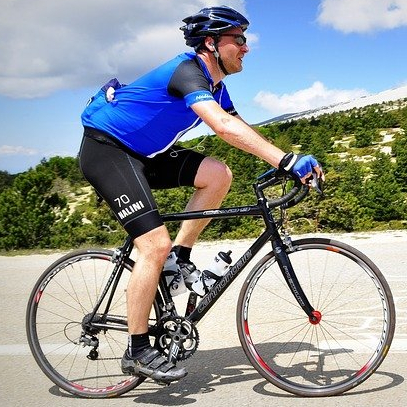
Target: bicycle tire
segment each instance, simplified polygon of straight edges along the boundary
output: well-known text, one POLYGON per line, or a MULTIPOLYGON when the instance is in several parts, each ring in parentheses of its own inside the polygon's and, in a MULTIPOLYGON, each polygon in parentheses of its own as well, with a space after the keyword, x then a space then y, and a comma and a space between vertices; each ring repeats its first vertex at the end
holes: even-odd
MULTIPOLYGON (((108 250, 91 249, 89 250, 79 250, 68 254, 55 262, 41 275, 33 289, 27 306, 26 319, 26 327, 28 342, 32 353, 38 365, 48 378, 59 387, 74 395, 90 398, 102 398, 118 396, 131 390, 143 382, 144 378, 136 376, 125 376, 121 371, 121 359, 126 348, 128 339, 126 323, 126 290, 128 278, 134 262, 130 259, 125 262, 125 266, 108 313, 115 314, 114 318, 123 323, 123 331, 110 329, 95 333, 98 343, 96 352, 91 353, 94 344, 87 346, 79 342, 84 317, 92 311, 115 265, 112 251, 108 250)), ((159 319, 161 311, 156 302, 160 297, 158 292, 149 323, 153 324, 159 319)))
POLYGON ((240 340, 245 353, 251 363, 264 378, 281 389, 296 395, 308 397, 329 396, 340 394, 362 383, 381 365, 389 350, 395 330, 395 308, 390 288, 383 275, 373 262, 362 253, 349 245, 328 239, 318 238, 309 238, 292 242, 292 249, 287 250, 291 262, 302 287, 314 309, 321 313, 320 323, 312 324, 290 291, 278 266, 273 251, 263 257, 249 274, 240 292, 237 313, 237 327, 240 340))

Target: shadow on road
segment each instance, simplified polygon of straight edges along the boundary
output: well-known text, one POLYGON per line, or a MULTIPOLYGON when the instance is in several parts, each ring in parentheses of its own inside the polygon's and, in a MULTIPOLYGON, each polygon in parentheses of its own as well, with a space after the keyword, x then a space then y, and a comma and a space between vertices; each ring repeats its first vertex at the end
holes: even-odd
MULTIPOLYGON (((255 369, 249 364, 247 359, 240 347, 198 351, 193 357, 182 363, 188 368, 189 375, 179 382, 167 387, 159 386, 153 382, 147 380, 139 387, 120 397, 124 398, 133 398, 136 403, 147 405, 175 406, 192 404, 197 402, 197 396, 201 401, 205 393, 220 391, 226 386, 244 383, 246 388, 248 382, 253 381, 253 385, 249 385, 252 391, 265 396, 284 398, 297 397, 288 393, 283 392, 263 379, 255 369)), ((400 375, 379 370, 372 377, 380 376, 379 385, 374 388, 365 385, 363 390, 356 389, 343 394, 342 397, 349 397, 381 391, 398 386, 404 382, 404 378, 400 375)), ((75 397, 54 386, 49 389, 50 393, 58 397, 75 397)), ((245 397, 250 398, 250 392, 245 397)))

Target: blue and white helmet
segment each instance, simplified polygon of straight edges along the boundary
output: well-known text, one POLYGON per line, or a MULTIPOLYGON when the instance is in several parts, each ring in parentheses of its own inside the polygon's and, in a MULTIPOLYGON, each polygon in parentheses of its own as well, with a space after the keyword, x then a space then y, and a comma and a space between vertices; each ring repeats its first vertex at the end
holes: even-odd
POLYGON ((195 48, 199 47, 207 36, 219 36, 224 32, 236 27, 240 27, 244 31, 248 28, 249 22, 245 17, 235 10, 227 6, 221 6, 217 7, 210 7, 202 9, 197 13, 182 20, 186 24, 180 28, 184 33, 184 37, 187 46, 190 46, 195 48))

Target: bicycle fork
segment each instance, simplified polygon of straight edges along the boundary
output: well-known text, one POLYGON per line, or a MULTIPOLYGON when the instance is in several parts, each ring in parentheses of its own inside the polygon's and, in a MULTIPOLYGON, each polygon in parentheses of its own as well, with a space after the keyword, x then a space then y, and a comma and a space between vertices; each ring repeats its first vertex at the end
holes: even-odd
POLYGON ((321 321, 321 313, 313 308, 308 299, 301 286, 295 273, 283 242, 279 236, 272 240, 272 246, 275 257, 284 278, 296 300, 308 317, 310 323, 316 325, 321 321))

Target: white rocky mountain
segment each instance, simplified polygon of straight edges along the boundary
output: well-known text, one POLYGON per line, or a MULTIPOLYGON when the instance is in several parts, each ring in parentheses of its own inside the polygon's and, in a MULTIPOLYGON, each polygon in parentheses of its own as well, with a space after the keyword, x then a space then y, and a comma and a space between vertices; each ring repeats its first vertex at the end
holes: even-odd
POLYGON ((316 117, 320 115, 349 110, 355 108, 359 108, 375 104, 379 104, 402 99, 407 99, 407 85, 387 90, 374 94, 365 96, 345 102, 300 112, 294 113, 289 113, 275 117, 257 124, 259 126, 277 122, 307 118, 316 117))

